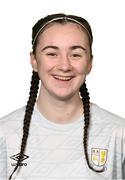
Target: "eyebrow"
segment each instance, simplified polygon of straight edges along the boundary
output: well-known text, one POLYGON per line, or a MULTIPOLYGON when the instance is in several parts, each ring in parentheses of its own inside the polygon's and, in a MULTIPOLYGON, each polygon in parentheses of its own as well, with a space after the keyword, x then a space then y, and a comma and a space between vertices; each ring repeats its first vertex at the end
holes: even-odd
POLYGON ((80 48, 81 49, 85 51, 87 49, 80 45, 74 45, 76 46, 71 46, 70 49, 73 50, 80 48))
POLYGON ((50 46, 46 46, 41 50, 43 51, 50 48, 58 50, 59 48, 56 46, 52 46, 48 45, 50 46))
MULTIPOLYGON (((83 50, 84 51, 87 49, 80 45, 74 45, 76 46, 71 46, 70 49, 72 50, 79 49, 79 48, 83 50)), ((50 48, 57 50, 59 50, 59 47, 55 46, 54 46, 48 45, 50 46, 46 46, 41 50, 43 51, 50 48)))

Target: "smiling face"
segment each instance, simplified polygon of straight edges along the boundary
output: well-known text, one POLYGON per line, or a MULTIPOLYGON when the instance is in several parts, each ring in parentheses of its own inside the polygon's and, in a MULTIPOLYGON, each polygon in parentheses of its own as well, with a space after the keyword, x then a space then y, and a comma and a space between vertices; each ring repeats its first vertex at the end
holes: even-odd
POLYGON ((41 90, 43 96, 51 96, 55 98, 61 99, 65 99, 70 98, 74 96, 78 96, 80 86, 84 83, 86 75, 90 72, 92 65, 90 46, 88 36, 86 32, 82 29, 80 25, 71 22, 66 24, 53 23, 46 28, 39 36, 38 42, 34 56, 31 52, 31 63, 34 71, 38 71, 39 76, 42 83, 41 90))

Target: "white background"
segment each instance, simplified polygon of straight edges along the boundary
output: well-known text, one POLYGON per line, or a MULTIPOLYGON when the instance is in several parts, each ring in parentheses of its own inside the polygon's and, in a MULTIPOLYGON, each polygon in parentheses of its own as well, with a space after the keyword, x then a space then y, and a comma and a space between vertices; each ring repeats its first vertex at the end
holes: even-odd
POLYGON ((87 19, 90 23, 92 27, 94 39, 93 50, 94 57, 93 62, 93 69, 87 80, 89 90, 91 97, 91 101, 108 110, 125 118, 125 11, 124 0, 19 0, 5 0, 0 2, 0 117, 26 104, 29 94, 30 80, 32 68, 31 69, 29 58, 29 53, 31 50, 31 37, 32 27, 38 19, 52 13, 63 13, 79 15, 87 19))

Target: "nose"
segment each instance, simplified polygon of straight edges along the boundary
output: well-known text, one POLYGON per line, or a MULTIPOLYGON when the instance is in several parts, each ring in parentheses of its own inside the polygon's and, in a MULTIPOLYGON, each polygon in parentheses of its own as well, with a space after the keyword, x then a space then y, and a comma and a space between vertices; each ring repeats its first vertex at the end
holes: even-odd
POLYGON ((72 70, 72 66, 70 58, 69 59, 68 55, 62 55, 59 60, 58 69, 64 71, 64 72, 71 71, 72 70))

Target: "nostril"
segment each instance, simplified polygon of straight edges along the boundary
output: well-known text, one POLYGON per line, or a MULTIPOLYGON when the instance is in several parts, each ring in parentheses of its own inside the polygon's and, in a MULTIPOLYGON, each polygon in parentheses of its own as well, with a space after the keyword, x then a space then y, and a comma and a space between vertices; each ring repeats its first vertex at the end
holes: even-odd
POLYGON ((71 68, 73 68, 71 64, 67 63, 62 63, 64 64, 60 64, 58 67, 58 69, 59 69, 63 71, 69 71, 73 69, 71 68))

